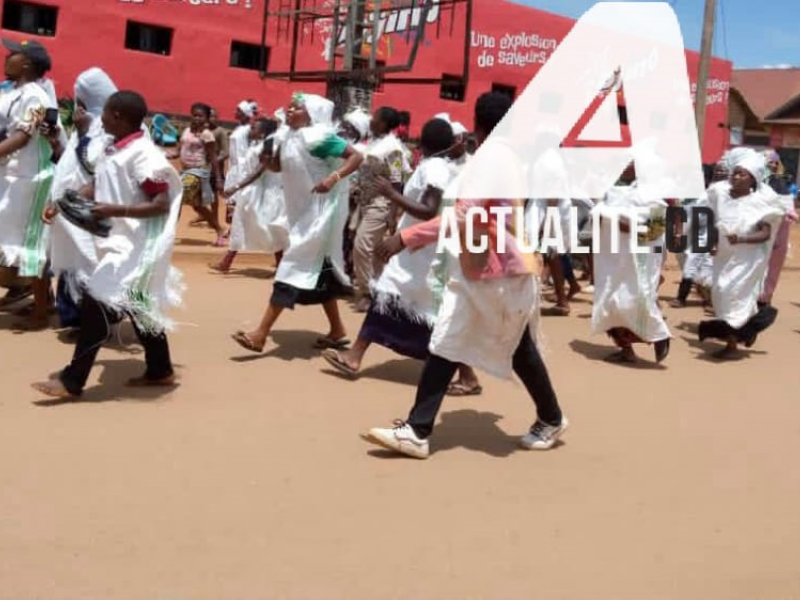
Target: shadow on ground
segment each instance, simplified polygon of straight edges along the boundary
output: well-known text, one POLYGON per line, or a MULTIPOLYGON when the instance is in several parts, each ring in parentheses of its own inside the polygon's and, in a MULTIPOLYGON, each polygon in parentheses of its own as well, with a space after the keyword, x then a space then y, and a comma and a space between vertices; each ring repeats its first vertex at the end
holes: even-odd
MULTIPOLYGON (((103 368, 97 385, 86 389, 81 397, 76 399, 63 399, 53 398, 37 400, 32 403, 40 407, 53 407, 70 405, 82 403, 99 403, 123 401, 151 402, 168 398, 180 386, 160 387, 129 387, 125 384, 129 379, 141 376, 145 367, 143 361, 132 359, 121 360, 98 360, 94 368, 103 368)), ((179 378, 183 365, 173 365, 179 378)), ((49 375, 49 379, 58 378, 58 371, 49 375)))
MULTIPOLYGON (((614 345, 603 345, 595 344, 581 340, 574 340, 569 343, 572 350, 590 360, 601 362, 608 362, 607 358, 618 350, 614 345)), ((663 364, 656 363, 652 360, 653 350, 651 346, 637 345, 633 347, 637 352, 638 361, 635 363, 609 363, 620 367, 643 370, 665 370, 667 367, 663 364), (644 352, 648 352, 648 359, 643 358, 644 352)))

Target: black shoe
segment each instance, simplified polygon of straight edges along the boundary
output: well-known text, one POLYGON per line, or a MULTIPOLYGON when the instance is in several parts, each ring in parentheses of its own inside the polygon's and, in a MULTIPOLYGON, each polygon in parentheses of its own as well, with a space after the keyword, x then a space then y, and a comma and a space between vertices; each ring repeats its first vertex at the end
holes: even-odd
POLYGON ((657 363, 661 363, 666 359, 669 354, 670 348, 670 339, 669 338, 655 342, 654 346, 655 352, 655 358, 657 363))

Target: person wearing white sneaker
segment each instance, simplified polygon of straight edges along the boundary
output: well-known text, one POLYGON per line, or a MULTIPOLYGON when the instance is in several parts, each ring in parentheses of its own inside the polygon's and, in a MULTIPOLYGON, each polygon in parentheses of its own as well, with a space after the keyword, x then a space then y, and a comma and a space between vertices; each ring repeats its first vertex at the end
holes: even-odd
MULTIPOLYGON (((526 232, 515 232, 515 223, 507 222, 508 235, 505 253, 497 251, 496 213, 488 210, 480 224, 475 219, 473 231, 487 233, 491 242, 486 253, 477 255, 463 251, 457 256, 447 256, 447 281, 432 335, 427 359, 418 385, 415 403, 406 421, 395 422, 395 428, 374 428, 362 437, 369 441, 409 456, 426 459, 429 454, 428 440, 449 384, 460 362, 502 378, 519 377, 536 405, 538 419, 519 443, 524 449, 545 450, 552 448, 567 426, 544 364, 531 335, 538 322, 538 272, 541 266, 535 255, 522 251, 518 241, 526 232)), ((377 249, 384 261, 406 248, 413 250, 438 242, 441 216, 406 229, 384 241, 377 249)), ((475 134, 480 145, 510 109, 512 101, 504 94, 488 93, 480 97, 475 108, 475 134)), ((463 236, 466 209, 469 205, 522 207, 520 201, 475 201, 457 201, 456 211, 463 236)), ((455 197, 451 191, 445 198, 455 197)))

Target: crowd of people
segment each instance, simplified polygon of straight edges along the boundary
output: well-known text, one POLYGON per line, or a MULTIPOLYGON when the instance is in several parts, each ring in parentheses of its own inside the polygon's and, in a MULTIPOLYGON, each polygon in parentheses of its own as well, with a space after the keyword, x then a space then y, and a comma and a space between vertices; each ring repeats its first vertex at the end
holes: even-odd
POLYGON ((67 399, 81 396, 97 355, 116 323, 128 317, 145 351, 146 370, 131 386, 176 386, 167 335, 170 309, 181 304, 186 287, 171 258, 182 206, 195 210, 195 225, 212 227, 223 256, 209 266, 217 273, 228 273, 240 251, 275 255, 276 271, 271 295, 257 328, 231 334, 236 344, 251 352, 262 353, 284 309, 321 304, 330 327, 315 343, 323 359, 338 372, 356 380, 369 347, 376 344, 425 363, 408 418, 363 434, 366 440, 415 458, 427 458, 435 420, 444 397, 482 394, 478 371, 504 379, 518 375, 535 405, 538 417, 520 442, 528 450, 551 450, 569 425, 538 349, 540 314, 566 317, 577 294, 592 295, 592 331, 607 335, 617 347, 608 360, 625 363, 638 361, 633 344, 652 344, 657 363, 667 359, 672 335, 658 303, 665 252, 631 252, 628 237, 636 234, 641 245, 664 248, 665 237, 690 233, 715 242, 710 253, 688 251, 677 256, 683 272, 673 307, 685 307, 694 286, 710 317, 699 323, 698 338, 722 340, 719 358, 731 357, 742 343, 749 348, 778 317, 772 299, 787 252, 790 222, 797 219, 777 155, 740 147, 729 151, 709 175, 704 197, 680 202, 658 197, 636 181, 636 165, 652 157, 635 147, 628 168, 603 198, 565 197, 553 199, 463 201, 455 190, 469 161, 508 112, 513 101, 501 93, 485 93, 476 102, 471 130, 441 112, 426 122, 412 151, 401 113, 392 107, 352 110, 335 122, 333 102, 317 95, 295 92, 286 106, 265 117, 256 101, 244 100, 236 108, 237 127, 228 135, 211 106, 197 103, 174 151, 157 147, 148 135, 146 99, 134 91, 119 91, 109 76, 97 67, 81 73, 75 82, 73 126, 69 134, 57 113, 48 52, 39 42, 7 42, 6 81, 0 98, 0 285, 8 289, 0 304, 10 309, 31 295, 34 301, 20 313, 26 329, 47 328, 54 303, 64 325, 76 330, 73 360, 53 379, 33 384, 44 395, 67 399), (466 228, 472 206, 506 206, 525 210, 525 223, 506 222, 509 240, 503 252, 493 243, 482 253, 436 251, 445 206, 454 208, 460 230, 486 234, 496 242, 497 213, 466 228), (600 236, 597 254, 589 255, 545 247, 527 251, 548 208, 566 215, 573 206, 581 213, 579 240, 600 236), (710 207, 716 218, 713 229, 700 217, 683 224, 646 219, 643 225, 616 217, 620 209, 633 207, 657 212, 674 203, 710 207), (345 297, 364 318, 354 343, 350 341, 339 308, 345 297), (611 237, 619 237, 619 252, 610 252, 611 237))

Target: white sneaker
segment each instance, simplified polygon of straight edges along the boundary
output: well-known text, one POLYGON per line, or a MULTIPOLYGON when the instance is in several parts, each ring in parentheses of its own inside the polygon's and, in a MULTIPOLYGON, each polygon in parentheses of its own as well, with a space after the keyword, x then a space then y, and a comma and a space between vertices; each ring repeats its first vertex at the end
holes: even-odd
POLYGON ((528 433, 520 439, 520 446, 527 450, 548 450, 552 448, 560 437, 568 427, 568 420, 563 416, 560 426, 554 426, 539 420, 535 422, 528 433))
POLYGON ((429 441, 418 438, 411 426, 403 421, 395 421, 395 427, 391 428, 371 428, 368 433, 361 435, 365 440, 383 447, 417 459, 426 459, 429 455, 429 441))

